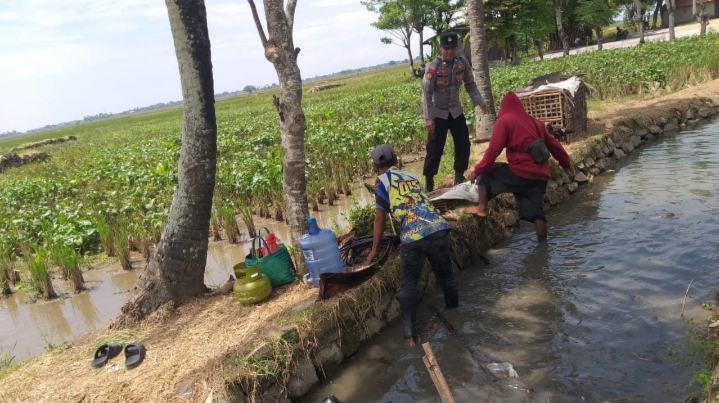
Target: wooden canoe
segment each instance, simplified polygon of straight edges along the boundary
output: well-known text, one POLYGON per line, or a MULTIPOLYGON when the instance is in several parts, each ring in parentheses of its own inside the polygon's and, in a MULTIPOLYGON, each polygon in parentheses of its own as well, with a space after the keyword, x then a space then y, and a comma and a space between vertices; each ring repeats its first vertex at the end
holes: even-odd
POLYGON ((391 237, 387 237, 388 241, 382 240, 386 245, 380 258, 375 262, 368 266, 352 271, 344 273, 321 273, 320 278, 319 291, 318 300, 324 300, 358 286, 372 277, 377 271, 387 260, 399 242, 399 238, 395 236, 391 237))

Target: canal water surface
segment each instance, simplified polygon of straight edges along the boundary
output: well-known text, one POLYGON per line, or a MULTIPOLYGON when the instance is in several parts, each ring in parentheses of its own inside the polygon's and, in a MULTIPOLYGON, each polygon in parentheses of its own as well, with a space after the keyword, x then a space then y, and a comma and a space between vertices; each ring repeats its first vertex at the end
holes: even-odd
MULTIPOLYGON (((549 215, 550 237, 547 245, 538 246, 531 228, 525 222, 506 244, 490 254, 491 264, 459 272, 460 309, 445 311, 435 290, 425 297, 417 316, 423 342, 429 342, 458 402, 679 402, 693 390, 687 388, 697 367, 683 367, 672 358, 678 346, 687 342, 690 320, 704 324, 708 314, 701 303, 714 302, 719 283, 719 125, 715 124, 661 139, 637 152, 613 172, 600 177, 549 215), (520 378, 508 378, 500 372, 498 381, 480 367, 492 362, 511 362, 520 378), (436 307, 461 335, 451 335, 436 313, 436 307), (469 356, 467 347, 479 352, 480 364, 469 356), (681 313, 687 287, 693 279, 682 318, 681 313)), ((363 347, 336 376, 332 377, 304 403, 318 402, 332 393, 345 403, 379 403, 440 402, 439 396, 422 361, 423 349, 405 347, 401 324, 395 322, 369 344, 363 347)))

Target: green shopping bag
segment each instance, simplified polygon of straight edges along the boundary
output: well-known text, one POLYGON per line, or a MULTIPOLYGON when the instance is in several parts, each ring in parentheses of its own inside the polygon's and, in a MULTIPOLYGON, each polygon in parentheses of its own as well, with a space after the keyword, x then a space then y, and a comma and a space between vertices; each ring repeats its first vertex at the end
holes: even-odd
POLYGON ((269 250, 265 240, 260 236, 253 237, 251 252, 246 256, 245 261, 247 267, 251 267, 255 265, 259 265, 259 271, 264 274, 269 278, 273 288, 295 281, 296 275, 296 270, 287 248, 284 244, 280 245, 278 249, 269 255, 263 257, 259 257, 258 251, 255 246, 258 240, 261 246, 264 241, 265 247, 269 250))

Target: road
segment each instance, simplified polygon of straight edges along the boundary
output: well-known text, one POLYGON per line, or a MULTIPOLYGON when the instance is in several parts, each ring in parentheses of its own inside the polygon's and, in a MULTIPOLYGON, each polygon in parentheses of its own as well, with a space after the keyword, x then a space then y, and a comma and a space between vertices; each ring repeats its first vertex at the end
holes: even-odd
MULTIPOLYGON (((620 41, 612 41, 603 43, 603 49, 623 48, 636 46, 639 42, 639 34, 635 34, 627 39, 620 41)), ((694 23, 675 27, 675 36, 678 38, 699 34, 700 28, 699 23, 694 23)), ((658 29, 645 32, 645 41, 651 41, 668 40, 669 36, 668 29, 658 29)), ((597 51, 597 45, 583 47, 570 49, 570 55, 591 51, 597 51)), ((545 54, 543 58, 548 59, 562 57, 563 53, 559 51, 545 54)), ((709 20, 708 29, 719 29, 719 19, 709 20)))

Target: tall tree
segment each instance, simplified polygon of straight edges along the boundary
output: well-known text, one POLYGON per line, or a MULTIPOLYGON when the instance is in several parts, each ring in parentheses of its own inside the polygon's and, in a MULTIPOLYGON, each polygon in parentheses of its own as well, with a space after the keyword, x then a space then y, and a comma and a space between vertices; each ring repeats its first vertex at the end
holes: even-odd
POLYGON ((416 5, 413 0, 366 0, 361 2, 368 10, 379 14, 378 21, 371 24, 374 27, 387 32, 396 39, 387 37, 380 39, 384 44, 397 44, 407 50, 410 66, 410 71, 414 73, 414 67, 411 46, 411 39, 414 28, 414 20, 417 16, 415 7, 416 5), (399 41, 399 43, 395 43, 395 40, 399 41))
POLYGON ((435 0, 415 0, 414 5, 412 8, 412 18, 411 16, 413 30, 419 34, 419 52, 421 65, 425 65, 425 62, 423 49, 424 45, 424 28, 428 26, 429 22, 432 17, 435 0))
POLYGON ((181 150, 178 166, 178 182, 162 237, 145 269, 140 276, 115 325, 122 326, 136 322, 166 304, 179 305, 202 293, 208 243, 209 228, 216 169, 216 136, 217 130, 214 103, 214 91, 210 44, 204 0, 165 0, 169 18, 178 64, 183 97, 183 121, 181 150))
POLYGON ((569 38, 565 32, 562 20, 562 0, 552 0, 553 5, 555 12, 555 18, 557 29, 558 34, 562 44, 564 57, 565 56, 569 55, 569 38))
POLYGON ((705 10, 705 4, 703 0, 692 0, 692 12, 694 19, 700 22, 700 35, 705 35, 708 22, 708 16, 705 10))
POLYGON ((653 13, 652 29, 656 29, 657 28, 658 16, 664 3, 664 0, 657 0, 655 6, 653 13))
POLYGON ((303 262, 299 241, 302 235, 307 232, 309 212, 306 188, 304 141, 305 136, 306 122, 302 107, 302 81, 297 59, 300 49, 293 44, 293 29, 297 0, 289 0, 284 9, 284 0, 263 0, 268 35, 265 34, 254 1, 248 0, 262 45, 265 51, 265 57, 274 65, 280 84, 280 98, 274 97, 274 103, 278 112, 281 136, 284 199, 297 263, 303 262))
POLYGON ((645 42, 645 38, 644 36, 645 32, 644 27, 644 12, 642 2, 642 0, 633 0, 635 11, 636 22, 637 20, 639 25, 640 39, 640 44, 645 42))
POLYGON ((475 110, 476 121, 475 124, 475 138, 480 141, 487 141, 490 139, 496 119, 496 114, 491 85, 488 55, 488 45, 486 33, 484 25, 484 0, 469 0, 467 7, 471 35, 470 39, 472 70, 477 86, 489 109, 486 115, 483 115, 480 107, 476 105, 475 110))
POLYGON ((603 46, 602 40, 603 38, 603 28, 611 24, 617 14, 617 8, 611 6, 608 0, 586 0, 580 4, 578 11, 579 21, 583 24, 594 29, 597 35, 597 40, 598 50, 602 50, 603 46))
POLYGON ((667 6, 668 18, 668 22, 669 40, 675 40, 675 16, 676 4, 676 0, 666 0, 667 6))
POLYGON ((520 0, 520 7, 517 13, 515 22, 516 32, 527 40, 527 46, 529 46, 529 42, 533 43, 540 57, 543 58, 542 43, 551 33, 555 31, 555 22, 553 16, 554 11, 551 3, 545 0, 520 0))

